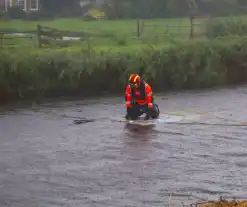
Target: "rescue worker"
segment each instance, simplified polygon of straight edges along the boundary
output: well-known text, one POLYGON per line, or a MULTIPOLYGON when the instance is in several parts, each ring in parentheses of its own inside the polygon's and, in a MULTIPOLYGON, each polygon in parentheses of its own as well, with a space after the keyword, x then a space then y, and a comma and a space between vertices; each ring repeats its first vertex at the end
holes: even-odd
POLYGON ((153 95, 152 94, 152 90, 151 86, 144 81, 138 74, 132 74, 129 78, 129 83, 126 88, 125 92, 125 96, 127 113, 125 117, 126 119, 130 119, 135 120, 140 116, 145 113, 146 115, 144 119, 147 120, 151 117, 152 119, 158 118, 160 112, 159 111, 158 105, 154 103, 153 95))

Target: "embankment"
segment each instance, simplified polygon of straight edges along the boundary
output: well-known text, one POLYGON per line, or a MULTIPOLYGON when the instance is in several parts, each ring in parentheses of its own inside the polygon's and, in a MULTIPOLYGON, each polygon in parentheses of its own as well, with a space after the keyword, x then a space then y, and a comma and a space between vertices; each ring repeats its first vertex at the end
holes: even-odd
POLYGON ((244 37, 227 37, 210 40, 189 41, 162 48, 156 49, 150 48, 145 50, 114 53, 112 52, 87 52, 72 48, 68 50, 35 50, 31 49, 27 51, 3 49, 0 52, 0 88, 1 100, 13 98, 26 98, 32 96, 46 96, 76 94, 96 94, 104 91, 113 92, 123 91, 127 80, 128 75, 134 72, 139 72, 153 87, 156 90, 205 88, 224 84, 239 83, 246 81, 247 77, 246 69, 247 53, 247 41, 244 37))

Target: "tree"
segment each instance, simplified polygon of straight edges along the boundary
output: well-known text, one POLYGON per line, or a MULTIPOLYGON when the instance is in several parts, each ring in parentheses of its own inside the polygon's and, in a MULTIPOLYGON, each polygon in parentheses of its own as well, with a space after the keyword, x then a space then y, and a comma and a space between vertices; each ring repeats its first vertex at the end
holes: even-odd
POLYGON ((47 11, 51 11, 58 12, 63 10, 66 9, 68 10, 77 6, 78 8, 79 0, 40 0, 40 1, 42 8, 43 9, 47 11))

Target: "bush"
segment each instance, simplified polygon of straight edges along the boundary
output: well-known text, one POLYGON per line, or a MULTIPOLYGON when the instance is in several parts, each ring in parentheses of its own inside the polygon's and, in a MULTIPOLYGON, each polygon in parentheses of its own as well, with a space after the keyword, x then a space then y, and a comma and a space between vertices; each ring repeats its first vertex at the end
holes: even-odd
POLYGON ((228 18, 230 19, 213 19, 208 21, 206 25, 206 34, 208 38, 213 38, 225 36, 230 35, 238 35, 243 36, 247 35, 247 21, 243 19, 232 19, 228 18))
POLYGON ((83 13, 82 14, 82 10, 81 7, 76 6, 76 7, 71 8, 69 9, 67 8, 61 11, 56 14, 56 17, 61 18, 70 18, 81 17, 83 13))
POLYGON ((89 14, 85 14, 83 17, 83 20, 86 21, 97 21, 97 19, 96 19, 90 15, 89 14))
POLYGON ((27 20, 33 21, 48 20, 53 20, 55 18, 54 15, 54 14, 48 12, 40 11, 32 11, 28 13, 27 12, 26 19, 27 20))
POLYGON ((138 53, 129 51, 124 53, 94 53, 87 51, 83 51, 76 47, 64 50, 40 50, 18 51, 0 50, 0 90, 10 95, 17 97, 27 96, 32 91, 37 94, 48 94, 53 95, 57 94, 76 93, 90 94, 99 93, 105 91, 114 92, 123 91, 126 83, 127 78, 131 73, 136 72, 140 73, 153 87, 155 91, 161 90, 190 88, 189 89, 209 87, 229 83, 239 83, 247 80, 247 39, 226 38, 193 42, 188 42, 161 49, 151 49, 142 50, 138 53))
POLYGON ((12 7, 8 8, 8 11, 6 12, 7 16, 13 19, 25 19, 26 17, 26 12, 22 10, 19 6, 14 6, 16 7, 12 7))
POLYGON ((5 12, 0 11, 0 19, 4 17, 5 13, 5 12))

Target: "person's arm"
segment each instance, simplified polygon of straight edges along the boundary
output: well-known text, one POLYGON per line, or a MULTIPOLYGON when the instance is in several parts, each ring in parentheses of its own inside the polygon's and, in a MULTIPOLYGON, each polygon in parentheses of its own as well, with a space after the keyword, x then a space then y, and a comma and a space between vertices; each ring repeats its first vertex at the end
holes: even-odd
POLYGON ((131 106, 132 98, 131 89, 129 85, 127 85, 125 92, 126 107, 126 108, 130 108, 131 106))
POLYGON ((148 108, 153 108, 152 97, 152 89, 150 85, 147 85, 146 88, 146 94, 147 100, 148 108))

